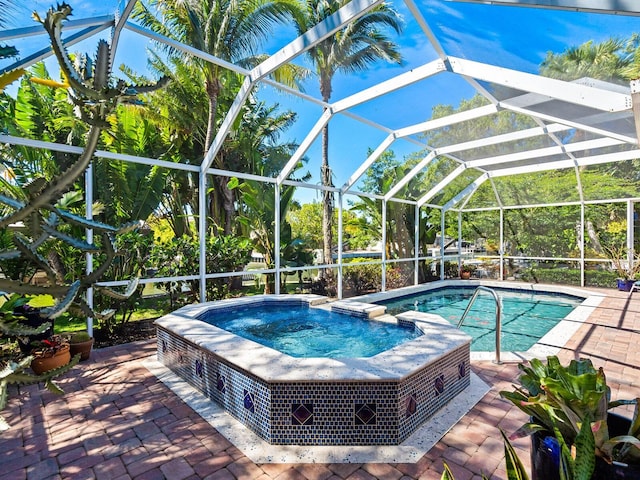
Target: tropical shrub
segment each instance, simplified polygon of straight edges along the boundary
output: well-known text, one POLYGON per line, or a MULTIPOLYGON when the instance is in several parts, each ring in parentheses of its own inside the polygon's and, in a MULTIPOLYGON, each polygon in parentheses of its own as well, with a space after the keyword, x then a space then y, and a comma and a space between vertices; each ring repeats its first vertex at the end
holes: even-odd
POLYGON ((344 287, 351 290, 357 295, 378 291, 381 286, 381 268, 379 264, 363 264, 369 259, 356 259, 343 266, 343 279, 344 287))
MULTIPOLYGON (((373 264, 366 264, 370 259, 355 259, 343 266, 343 284, 346 289, 350 289, 355 295, 359 295, 381 291, 382 287, 382 282, 381 265, 377 263, 373 264)), ((400 266, 387 266, 386 273, 386 289, 395 289, 407 285, 407 279, 400 266)))
MULTIPOLYGON (((116 241, 117 252, 104 277, 114 281, 130 280, 144 276, 150 260, 153 243, 153 236, 149 230, 139 230, 119 235, 116 241)), ((101 311, 114 309, 116 313, 112 316, 104 318, 101 322, 101 326, 111 331, 115 328, 128 322, 140 304, 144 285, 139 285, 126 297, 97 295, 95 299, 96 309, 101 311)))
MULTIPOLYGON (((199 274, 199 241, 194 238, 183 236, 161 244, 155 244, 150 255, 150 264, 156 271, 156 277, 188 276, 199 274)), ((220 235, 208 237, 206 249, 206 273, 218 273, 240 271, 250 261, 252 246, 248 239, 241 237, 220 235)), ((165 282, 157 284, 169 294, 172 308, 200 300, 199 287, 199 279, 192 280, 165 282)), ((206 292, 208 300, 223 299, 230 294, 232 282, 227 278, 216 278, 207 280, 206 292)))

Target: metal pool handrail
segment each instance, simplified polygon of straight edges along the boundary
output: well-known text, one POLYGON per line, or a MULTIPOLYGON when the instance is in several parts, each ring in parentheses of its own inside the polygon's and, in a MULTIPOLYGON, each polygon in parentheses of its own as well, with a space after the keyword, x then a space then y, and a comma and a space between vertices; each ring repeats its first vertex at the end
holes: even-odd
POLYGON ((494 363, 501 364, 501 325, 502 305, 502 301, 498 294, 495 291, 495 290, 485 286, 478 286, 475 291, 457 325, 457 329, 461 327, 475 300, 482 291, 486 291, 492 295, 496 303, 496 323, 495 358, 494 363))

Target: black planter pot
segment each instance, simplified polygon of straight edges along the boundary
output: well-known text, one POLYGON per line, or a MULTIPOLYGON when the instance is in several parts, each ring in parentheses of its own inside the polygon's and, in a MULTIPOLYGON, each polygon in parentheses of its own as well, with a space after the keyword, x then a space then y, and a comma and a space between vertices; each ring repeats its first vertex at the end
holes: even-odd
MULTIPOLYGON (((543 432, 538 432, 532 435, 531 461, 532 469, 531 480, 560 480, 557 448, 549 436, 543 432)), ((610 465, 600 458, 596 458, 596 465, 592 480, 640 480, 640 466, 610 465)), ((627 434, 631 421, 626 418, 616 414, 609 413, 607 420, 610 437, 627 434)))

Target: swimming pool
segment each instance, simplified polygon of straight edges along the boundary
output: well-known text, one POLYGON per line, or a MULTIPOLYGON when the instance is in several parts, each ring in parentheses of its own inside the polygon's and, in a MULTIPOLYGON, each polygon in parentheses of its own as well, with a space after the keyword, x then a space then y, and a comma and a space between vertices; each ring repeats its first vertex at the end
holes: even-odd
POLYGON ((306 305, 289 305, 265 304, 258 308, 248 307, 238 308, 220 315, 213 310, 206 311, 199 319, 225 330, 297 358, 364 358, 371 357, 421 335, 420 331, 414 327, 369 320, 341 313, 311 308, 306 305))
MULTIPOLYGON (((566 344, 606 296, 606 294, 571 286, 536 284, 487 280, 445 280, 401 288, 352 298, 354 301, 365 302, 378 305, 382 308, 392 307, 391 302, 411 299, 411 304, 416 300, 415 296, 439 290, 453 288, 460 289, 464 292, 472 292, 479 286, 489 287, 503 293, 507 291, 518 292, 523 295, 538 295, 542 298, 549 296, 564 300, 568 299, 578 304, 543 336, 541 331, 534 336, 540 338, 529 349, 519 350, 511 350, 519 347, 512 344, 509 348, 502 346, 502 360, 519 361, 532 358, 545 358, 550 355, 556 355, 566 344)), ((491 300, 492 306, 484 319, 480 319, 480 327, 484 327, 486 340, 489 346, 483 351, 472 345, 471 359, 476 360, 493 360, 495 356, 495 303, 491 300)), ((426 315, 442 318, 438 313, 427 313, 416 311, 412 305, 408 305, 406 312, 414 316, 426 315)), ((459 313, 453 322, 455 325, 466 307, 459 305, 459 313)), ((489 293, 481 293, 476 301, 480 302, 481 297, 493 298, 489 293)), ((532 326, 528 325, 524 333, 530 333, 532 326)), ((536 319, 531 322, 543 324, 536 319)))
MULTIPOLYGON (((576 308, 583 302, 584 298, 563 294, 555 294, 539 291, 526 291, 495 288, 503 303, 502 318, 502 348, 507 351, 527 351, 576 308)), ((380 302, 378 303, 387 307, 387 312, 394 315, 407 311, 416 311, 437 314, 456 326, 462 316, 476 287, 449 287, 436 289, 425 292, 380 302)), ((472 306, 461 328, 473 338, 471 346, 471 351, 493 351, 495 347, 495 324, 496 306, 494 298, 488 294, 480 294, 472 306)))

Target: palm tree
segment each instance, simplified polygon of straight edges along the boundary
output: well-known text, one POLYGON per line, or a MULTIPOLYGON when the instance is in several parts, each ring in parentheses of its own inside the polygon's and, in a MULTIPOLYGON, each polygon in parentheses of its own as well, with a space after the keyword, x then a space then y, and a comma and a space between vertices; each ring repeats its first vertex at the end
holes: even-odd
MULTIPOLYGON (((294 203, 295 186, 287 185, 281 187, 253 180, 246 180, 237 186, 242 192, 239 209, 243 214, 238 218, 239 222, 245 229, 245 234, 252 238, 255 250, 263 254, 267 268, 273 268, 278 254, 284 263, 290 266, 300 266, 301 262, 312 262, 303 241, 293 238, 291 227, 286 218, 288 210, 294 203), (279 205, 280 225, 280 249, 276 251, 275 240, 275 221, 276 209, 274 188, 281 188, 279 205)), ((277 105, 269 107, 262 102, 246 104, 247 113, 253 113, 242 117, 243 123, 229 142, 236 147, 231 149, 228 154, 247 158, 234 158, 235 163, 251 164, 252 170, 264 176, 274 176, 281 170, 298 146, 293 143, 281 143, 279 137, 295 120, 295 114, 291 112, 278 112, 277 105)), ((272 293, 273 274, 268 274, 264 294, 272 293)), ((308 181, 311 175, 307 172, 296 180, 308 181)), ((294 168, 297 172, 303 165, 302 161, 294 168)))
POLYGON ((589 41, 576 47, 567 48, 561 55, 549 52, 540 67, 541 75, 553 78, 570 81, 584 77, 595 78, 606 81, 620 83, 626 83, 623 72, 628 68, 632 60, 626 48, 628 42, 617 39, 611 38, 600 43, 589 41))
MULTIPOLYGON (((151 30, 181 42, 220 59, 250 68, 258 63, 263 57, 257 55, 260 45, 268 39, 271 31, 277 24, 285 22, 299 10, 299 4, 294 0, 224 0, 216 2, 209 0, 149 0, 149 6, 156 11, 157 15, 141 2, 137 3, 132 16, 151 30)), ((224 95, 233 96, 230 90, 239 87, 238 76, 223 67, 190 55, 165 45, 164 49, 170 57, 179 58, 194 66, 199 77, 192 80, 203 85, 208 103, 208 115, 204 151, 208 150, 215 136, 219 119, 219 101, 224 95)), ((217 188, 213 189, 212 204, 221 204, 223 212, 215 216, 224 216, 224 233, 230 235, 233 223, 235 195, 227 186, 229 179, 225 177, 216 177, 217 188)), ((277 79, 295 83, 296 79, 290 72, 296 68, 291 66, 282 76, 275 75, 277 79)), ((217 168, 228 169, 223 155, 219 155, 216 161, 217 168)))
MULTIPOLYGON (((336 73, 356 73, 365 71, 381 59, 400 64, 402 59, 397 47, 383 31, 389 27, 399 33, 403 27, 400 15, 387 4, 383 3, 357 19, 342 29, 308 50, 307 55, 314 67, 319 80, 320 91, 323 101, 328 102, 332 94, 332 81, 336 73)), ((298 33, 302 34, 346 5, 349 0, 307 0, 303 15, 295 18, 298 33)), ((323 194, 323 251, 325 263, 331 263, 333 193, 325 190, 323 194)), ((328 158, 329 129, 326 124, 322 132, 322 150, 321 181, 323 186, 332 186, 331 173, 328 158)))

